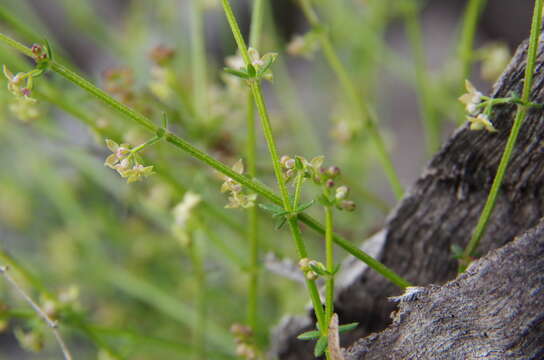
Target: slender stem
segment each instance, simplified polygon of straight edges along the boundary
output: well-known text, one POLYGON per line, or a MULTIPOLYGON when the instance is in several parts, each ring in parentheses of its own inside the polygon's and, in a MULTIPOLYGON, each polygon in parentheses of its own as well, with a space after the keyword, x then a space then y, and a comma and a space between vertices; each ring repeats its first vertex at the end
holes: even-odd
POLYGON ((293 200, 293 209, 297 208, 300 201, 302 189, 302 185, 304 181, 303 173, 300 171, 298 171, 297 174, 295 181, 295 190, 293 200))
MULTIPOLYGON (((363 262, 393 283, 401 288, 412 286, 410 282, 396 274, 393 270, 389 268, 382 263, 375 259, 359 248, 337 234, 333 234, 333 238, 334 242, 355 257, 363 262)), ((303 213, 298 215, 300 221, 301 221, 309 227, 322 234, 325 234, 325 230, 321 224, 314 218, 306 214, 303 213)))
MULTIPOLYGON (((488 197, 475 229, 470 240, 463 253, 464 265, 468 265, 470 260, 478 246, 482 236, 484 235, 487 225, 493 211, 499 191, 515 145, 520 129, 528 110, 527 105, 518 105, 518 109, 503 153, 488 197)), ((535 0, 535 5, 531 29, 523 89, 521 99, 522 104, 527 103, 530 99, 537 54, 539 39, 541 33, 542 19, 542 10, 543 0, 535 0)))
MULTIPOLYGON (((164 137, 166 141, 186 153, 236 181, 242 185, 255 192, 272 202, 278 205, 282 205, 284 201, 269 188, 257 180, 248 178, 234 171, 228 166, 193 146, 181 138, 170 131, 166 131, 164 137)), ((143 115, 116 100, 105 92, 72 71, 53 61, 50 65, 50 69, 56 72, 97 98, 110 106, 115 110, 136 122, 150 131, 157 132, 160 128, 143 115)), ((348 241, 339 235, 334 234, 334 241, 348 252, 365 263, 380 274, 393 283, 402 288, 410 286, 409 282, 401 277, 389 268, 352 244, 348 241)), ((298 214, 299 220, 321 234, 325 233, 324 226, 307 214, 298 214)), ((12 42, 19 45, 30 52, 30 50, 23 45, 11 39, 0 33, 0 40, 10 46, 12 42), (6 38, 12 41, 5 41, 6 38)), ((20 49, 16 45, 15 48, 20 49)))
POLYGON ((458 54, 461 67, 461 81, 470 77, 470 71, 473 59, 473 45, 479 17, 486 3, 486 0, 470 0, 466 8, 460 37, 458 54))
POLYGON ((206 281, 202 255, 197 243, 195 243, 194 234, 190 234, 191 239, 190 240, 189 251, 194 273, 195 280, 195 290, 196 294, 195 299, 195 303, 197 311, 197 315, 195 319, 193 338, 195 349, 195 359, 202 360, 206 359, 206 354, 205 341, 207 309, 206 304, 206 281))
POLYGON ((204 23, 204 12, 202 2, 202 0, 192 0, 191 7, 191 33, 192 77, 194 94, 193 111, 200 119, 207 119, 207 103, 206 98, 207 94, 206 77, 206 59, 204 23))
POLYGON ((250 33, 250 37, 249 42, 250 46, 256 48, 260 42, 262 32, 263 28, 264 10, 265 6, 265 0, 253 0, 253 8, 251 20, 250 33))
MULTIPOLYGON (((250 263, 248 293, 247 320, 248 324, 256 335, 257 331, 258 296, 259 274, 259 248, 257 207, 251 207, 247 209, 247 215, 248 223, 247 236, 250 247, 250 263)), ((256 166, 256 154, 255 115, 255 107, 251 92, 248 88, 247 105, 247 131, 246 150, 248 174, 252 178, 257 177, 256 166)), ((261 37, 264 7, 263 6, 264 0, 255 0, 253 6, 251 21, 250 36, 250 45, 256 49, 261 37)))
POLYGON ((162 139, 162 137, 156 136, 149 140, 132 149, 131 148, 131 153, 136 153, 142 150, 147 147, 152 145, 158 142, 162 139))
POLYGON ((14 48, 25 55, 29 57, 33 57, 34 56, 32 52, 28 47, 9 37, 4 34, 0 33, 0 41, 1 41, 10 46, 14 48))
POLYGON ((232 32, 241 55, 243 59, 245 64, 251 64, 251 60, 248 53, 247 47, 244 40, 237 22, 229 2, 228 0, 221 0, 224 10, 228 22, 232 32))
POLYGON ((329 65, 336 75, 345 94, 357 118, 363 119, 363 128, 369 131, 372 140, 378 152, 378 155, 392 189, 398 200, 403 196, 403 189, 384 142, 377 125, 377 117, 374 111, 372 111, 369 105, 362 101, 350 76, 337 54, 327 33, 321 29, 322 26, 318 17, 308 0, 300 0, 300 4, 305 15, 309 22, 320 34, 319 39, 323 53, 329 65))
POLYGON ((18 284, 8 273, 8 266, 0 266, 0 273, 6 280, 23 298, 32 308, 38 315, 47 325, 52 331, 60 347, 64 357, 67 360, 72 360, 71 354, 58 329, 58 323, 50 318, 41 308, 38 304, 33 301, 32 299, 18 284))
POLYGON ((412 56, 414 60, 414 65, 416 85, 423 123, 425 131, 427 153, 431 154, 435 152, 440 144, 440 126, 434 113, 430 97, 429 86, 429 82, 423 42, 421 25, 418 17, 419 13, 419 6, 412 0, 405 1, 405 27, 412 50, 412 56))
MULTIPOLYGON (((290 213, 293 209, 290 200, 285 180, 282 171, 269 117, 262 92, 261 86, 258 80, 252 79, 249 84, 261 121, 264 134, 273 165, 274 171, 280 192, 284 209, 290 213)), ((228 0, 222 0, 224 10, 241 53, 247 66, 251 64, 249 56, 244 56, 244 50, 247 53, 245 42, 241 36, 235 17, 229 4, 228 0)), ((315 281, 311 280, 306 280, 307 285, 318 322, 321 331, 325 331, 326 325, 323 309, 315 281)), ((307 252, 301 235, 296 216, 288 216, 289 227, 301 259, 307 257, 307 252)))
MULTIPOLYGON (((247 320, 248 324, 252 329, 254 333, 257 333, 258 294, 259 272, 259 250, 258 225, 257 208, 254 206, 247 209, 247 217, 248 223, 247 234, 247 238, 250 245, 250 260, 248 292, 247 320)), ((256 151, 255 128, 255 113, 254 105, 251 93, 248 91, 247 108, 247 131, 246 150, 248 174, 252 178, 256 178, 256 151)))
MULTIPOLYGON (((312 302, 319 327, 322 332, 327 330, 325 314, 321 301, 318 288, 314 280, 310 280, 305 278, 305 282, 309 292, 310 297, 312 302)), ((288 217, 288 224, 294 240, 296 246, 299 259, 308 258, 308 254, 302 239, 302 237, 299 226, 297 220, 293 217, 288 217)))
POLYGON ((268 147, 272 161, 274 171, 285 210, 292 211, 292 207, 289 200, 289 196, 285 180, 282 172, 280 163, 270 121, 266 107, 260 84, 255 81, 250 81, 250 88, 258 110, 262 125, 264 134, 268 147))
MULTIPOLYGON (((325 238, 326 260, 326 267, 328 272, 332 273, 334 270, 334 263, 333 240, 333 215, 331 206, 324 206, 325 214, 325 223, 326 229, 325 238)), ((334 276, 331 275, 326 278, 326 296, 325 307, 327 325, 329 323, 333 313, 334 307, 334 276)))
MULTIPOLYGON (((279 159, 276 148, 271 126, 261 88, 259 82, 251 81, 250 86, 260 117, 265 137, 273 164, 275 175, 281 192, 283 207, 290 213, 293 209, 289 197, 284 177, 283 176, 279 159)), ((326 327, 326 323, 321 302, 315 281, 311 280, 305 280, 308 288, 320 329, 325 332, 326 327)), ((290 217, 288 222, 293 238, 295 242, 300 259, 308 257, 302 238, 296 217, 290 217)))

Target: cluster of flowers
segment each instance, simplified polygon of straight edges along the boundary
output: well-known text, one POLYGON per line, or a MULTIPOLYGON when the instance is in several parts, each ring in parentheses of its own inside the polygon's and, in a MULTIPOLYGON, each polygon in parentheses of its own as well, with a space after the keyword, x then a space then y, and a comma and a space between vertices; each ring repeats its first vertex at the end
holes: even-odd
POLYGON ((143 166, 138 160, 136 156, 136 152, 134 152, 129 144, 118 144, 110 139, 106 139, 106 144, 109 150, 113 153, 107 157, 104 164, 109 167, 117 171, 122 177, 127 179, 127 183, 131 183, 140 180, 153 174, 153 166, 143 166))
POLYGON ((470 81, 465 80, 465 85, 467 92, 460 97, 459 101, 463 103, 468 114, 467 118, 470 123, 470 130, 480 130, 484 129, 491 132, 495 132, 497 131, 491 122, 487 113, 481 113, 476 115, 476 113, 483 100, 483 94, 474 87, 470 81))
POLYGON ((255 360, 260 358, 259 353, 255 345, 252 340, 253 338, 253 333, 252 329, 248 326, 239 324, 233 324, 230 329, 231 333, 234 335, 236 344, 236 355, 244 359, 249 360, 255 360))
MULTIPOLYGON (((43 73, 43 70, 38 69, 34 69, 28 72, 19 72, 14 75, 4 64, 3 68, 3 72, 8 81, 7 89, 13 94, 15 98, 9 107, 10 111, 19 119, 24 122, 28 122, 39 117, 40 113, 37 104, 37 100, 31 97, 31 94, 33 86, 33 79, 43 73)), ((47 53, 42 46, 36 44, 31 47, 34 59, 39 65, 39 63, 47 60, 47 53)))
MULTIPOLYGON (((273 75, 270 66, 276 59, 279 54, 271 52, 265 54, 261 57, 258 51, 254 48, 250 47, 248 50, 248 54, 252 65, 254 69, 257 73, 261 73, 260 77, 266 80, 271 81, 273 80, 273 75)), ((245 63, 241 55, 237 53, 237 55, 227 57, 225 61, 228 67, 235 70, 239 70, 243 71, 246 67, 245 63)))
POLYGON ((315 157, 309 161, 307 159, 298 156, 294 158, 284 155, 280 160, 285 179, 287 182, 293 179, 297 174, 301 174, 304 178, 311 179, 317 185, 324 186, 328 191, 333 193, 334 197, 326 199, 328 205, 333 205, 342 210, 351 211, 355 210, 356 204, 352 201, 347 199, 349 192, 349 188, 343 185, 336 187, 335 179, 340 175, 340 169, 336 166, 332 166, 325 168, 323 166, 324 156, 319 156, 315 157))
MULTIPOLYGON (((221 187, 221 193, 229 192, 230 194, 229 199, 228 197, 229 203, 224 207, 229 208, 249 208, 254 206, 257 198, 257 194, 253 193, 249 194, 244 193, 242 185, 237 182, 231 178, 224 175, 220 174, 221 177, 224 181, 221 187)), ((242 160, 240 159, 232 166, 232 170, 239 174, 243 174, 244 170, 244 166, 242 160)))

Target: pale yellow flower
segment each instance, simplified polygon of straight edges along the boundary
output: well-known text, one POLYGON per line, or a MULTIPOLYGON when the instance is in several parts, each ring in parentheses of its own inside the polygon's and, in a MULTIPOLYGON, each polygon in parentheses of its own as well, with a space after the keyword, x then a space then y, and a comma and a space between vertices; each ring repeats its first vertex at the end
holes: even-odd
POLYGON ((468 92, 459 97, 459 101, 463 103, 468 113, 471 114, 475 113, 477 109, 477 106, 481 103, 483 94, 476 89, 469 80, 465 80, 465 87, 468 92))
POLYGON ((496 128, 493 125, 486 114, 480 114, 475 117, 473 116, 468 116, 467 118, 470 123, 470 129, 473 130, 480 130, 484 129, 490 132, 497 132, 496 128))

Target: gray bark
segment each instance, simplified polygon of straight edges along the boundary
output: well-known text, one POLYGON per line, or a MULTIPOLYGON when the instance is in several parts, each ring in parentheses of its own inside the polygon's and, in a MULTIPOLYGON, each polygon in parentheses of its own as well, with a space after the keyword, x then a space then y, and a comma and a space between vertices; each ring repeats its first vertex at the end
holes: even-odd
POLYGON ((404 296, 394 317, 392 325, 385 330, 357 341, 345 354, 345 360, 399 359, 544 359, 544 220, 539 225, 514 241, 473 263, 466 272, 454 280, 442 286, 431 286, 418 288, 410 295, 404 296))
MULTIPOLYGON (((457 263, 450 250, 453 243, 463 247, 467 244, 487 197, 512 125, 516 110, 514 104, 495 107, 491 120, 499 132, 471 131, 466 125, 456 131, 433 158, 420 177, 390 215, 381 233, 363 245, 362 249, 371 249, 374 256, 416 285, 440 284, 456 278, 457 263)), ((518 235, 535 226, 544 213, 544 127, 541 121, 542 110, 531 109, 523 124, 487 231, 478 248, 480 254, 485 254, 510 242, 518 235)), ((339 315, 341 323, 359 321, 360 327, 341 340, 344 346, 368 334, 385 329, 391 322, 390 314, 396 307, 386 298, 400 294, 400 290, 372 270, 352 259, 346 261, 336 293, 335 310, 339 315)), ((313 327, 313 319, 309 316, 305 318, 293 318, 279 326, 273 339, 272 354, 281 359, 312 359, 313 344, 296 340, 296 335, 313 327)), ((524 43, 518 49, 509 66, 493 88, 491 97, 507 97, 513 92, 521 95, 528 43, 524 43)), ((531 100, 544 104, 543 48, 541 43, 538 53, 538 58, 531 100)), ((470 326, 465 329, 468 335, 472 331, 470 326)))

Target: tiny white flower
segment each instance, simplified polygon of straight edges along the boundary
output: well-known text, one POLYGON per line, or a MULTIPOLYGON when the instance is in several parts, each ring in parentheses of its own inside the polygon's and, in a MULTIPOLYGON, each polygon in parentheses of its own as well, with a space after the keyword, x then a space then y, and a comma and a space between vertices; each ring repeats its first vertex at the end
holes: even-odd
POLYGON ((479 104, 481 103, 483 94, 476 89, 469 80, 465 80, 465 87, 468 92, 459 97, 459 101, 463 103, 468 113, 471 114, 475 113, 479 104))

